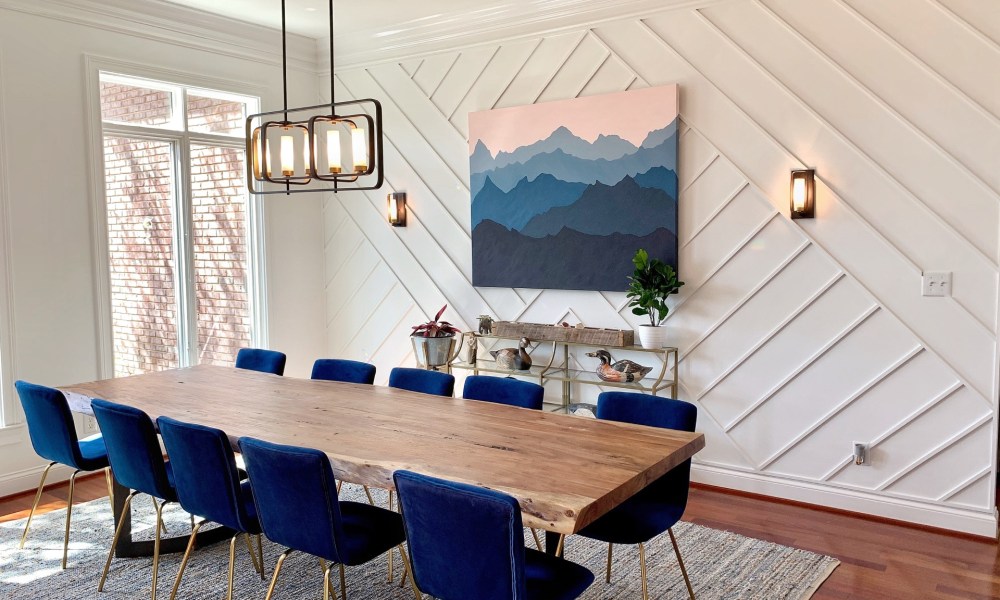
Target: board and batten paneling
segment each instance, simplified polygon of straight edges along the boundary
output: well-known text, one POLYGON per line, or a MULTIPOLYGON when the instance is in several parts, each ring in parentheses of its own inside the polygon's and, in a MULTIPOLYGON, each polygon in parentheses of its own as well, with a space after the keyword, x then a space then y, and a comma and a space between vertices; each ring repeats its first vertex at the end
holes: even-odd
MULTIPOLYGON (((707 435, 707 447, 696 458, 696 480, 985 535, 995 535, 994 489, 996 455, 998 224, 1000 224, 1000 14, 968 0, 747 0, 670 10, 576 30, 370 64, 337 71, 338 94, 380 98, 385 106, 387 190, 365 194, 343 193, 325 202, 327 350, 332 355, 374 361, 383 383, 392 367, 414 362, 407 337, 410 327, 448 302, 448 317, 464 329, 475 322, 476 314, 537 322, 580 321, 593 326, 636 327, 623 293, 477 288, 471 285, 468 112, 677 83, 681 90, 679 272, 687 284, 675 298, 668 324, 672 343, 680 348, 681 397, 699 405, 699 429, 707 435), (818 169, 817 215, 813 220, 789 220, 787 206, 789 170, 809 166, 818 169), (384 191, 406 190, 410 210, 408 228, 386 225, 384 191), (953 296, 920 297, 921 271, 953 272, 953 296), (854 466, 851 445, 871 443, 870 466, 854 466)), ((574 394, 592 400, 600 389, 583 385, 574 394)), ((582 350, 570 358, 578 366, 593 368, 582 350)))

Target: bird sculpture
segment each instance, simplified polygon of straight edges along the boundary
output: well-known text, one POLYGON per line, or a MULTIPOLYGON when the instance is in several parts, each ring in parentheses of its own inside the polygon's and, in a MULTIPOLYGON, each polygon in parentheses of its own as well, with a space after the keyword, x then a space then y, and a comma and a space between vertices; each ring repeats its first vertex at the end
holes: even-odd
POLYGON ((652 367, 643 366, 630 360, 624 360, 614 361, 609 352, 605 350, 598 350, 594 352, 586 353, 590 357, 598 357, 602 363, 597 367, 596 372, 601 380, 616 383, 630 383, 637 382, 644 378, 652 369, 652 367))
POLYGON ((498 350, 491 350, 490 353, 494 358, 498 368, 505 370, 529 370, 532 365, 532 360, 526 349, 531 343, 528 338, 522 337, 517 348, 505 348, 498 350))

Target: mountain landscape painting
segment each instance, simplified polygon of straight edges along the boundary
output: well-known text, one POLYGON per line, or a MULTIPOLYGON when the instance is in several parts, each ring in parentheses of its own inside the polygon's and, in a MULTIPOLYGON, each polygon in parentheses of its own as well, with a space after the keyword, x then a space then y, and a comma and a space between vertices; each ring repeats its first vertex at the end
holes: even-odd
POLYGON ((626 92, 473 113, 469 114, 473 281, 474 286, 617 291, 626 290, 635 251, 640 248, 677 269, 677 221, 678 86, 670 85, 626 92))

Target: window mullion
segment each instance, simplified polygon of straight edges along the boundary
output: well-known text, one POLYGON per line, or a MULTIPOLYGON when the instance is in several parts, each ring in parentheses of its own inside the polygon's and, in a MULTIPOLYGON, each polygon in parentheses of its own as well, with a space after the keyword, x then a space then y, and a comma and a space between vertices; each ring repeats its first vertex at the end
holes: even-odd
POLYGON ((192 192, 190 166, 190 143, 186 135, 176 142, 177 151, 176 170, 178 176, 175 186, 176 190, 175 213, 175 244, 178 268, 176 285, 178 313, 178 353, 180 366, 191 366, 197 363, 197 311, 193 275, 194 271, 191 229, 191 196, 192 192))

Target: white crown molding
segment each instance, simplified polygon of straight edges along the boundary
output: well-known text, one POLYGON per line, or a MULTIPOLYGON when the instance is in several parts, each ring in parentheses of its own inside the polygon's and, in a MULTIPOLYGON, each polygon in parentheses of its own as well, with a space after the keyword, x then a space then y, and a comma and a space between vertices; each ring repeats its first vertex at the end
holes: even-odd
MULTIPOLYGON (((158 41, 269 65, 281 65, 281 39, 279 30, 230 19, 215 14, 157 0, 0 0, 0 10, 9 10, 158 41)), ((289 33, 288 38, 289 68, 312 73, 316 71, 316 43, 314 39, 289 33)))
MULTIPOLYGON (((425 54, 486 43, 551 33, 594 25, 598 23, 680 9, 694 9, 734 1, 730 0, 534 0, 453 13, 438 19, 420 18, 383 28, 346 32, 338 30, 336 34, 336 64, 338 68, 398 59, 419 54, 425 54)), ((327 38, 318 40, 318 63, 322 72, 328 72, 327 38)))

